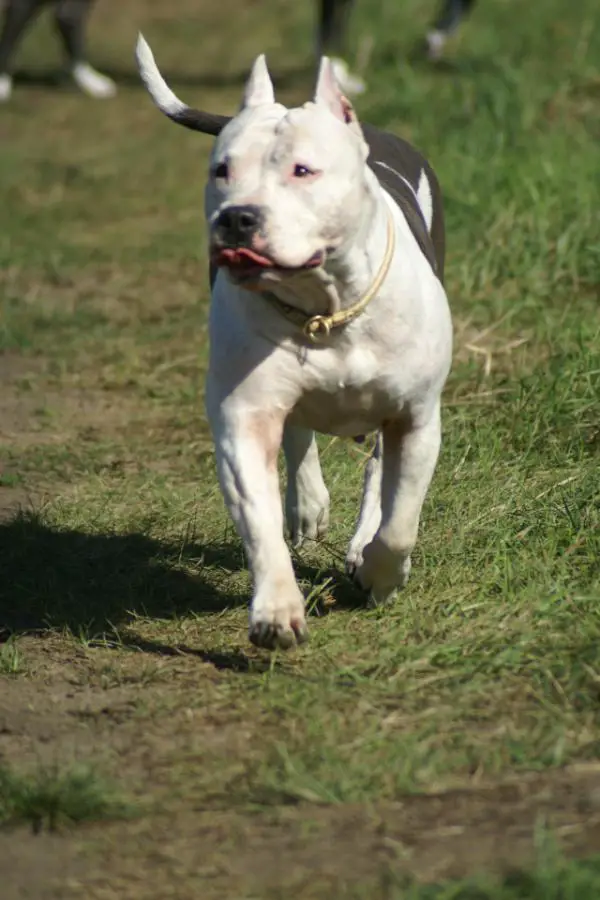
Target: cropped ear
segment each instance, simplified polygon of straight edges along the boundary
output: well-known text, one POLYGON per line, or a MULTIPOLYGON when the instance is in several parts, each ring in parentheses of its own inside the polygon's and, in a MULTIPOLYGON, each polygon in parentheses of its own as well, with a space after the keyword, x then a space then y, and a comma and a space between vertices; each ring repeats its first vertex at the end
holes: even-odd
POLYGON ((320 63, 314 100, 315 104, 326 106, 333 115, 341 121, 350 126, 355 133, 362 137, 362 131, 352 104, 343 94, 336 79, 333 65, 329 57, 323 56, 320 63))
POLYGON ((257 107, 263 105, 275 103, 275 98, 273 85, 267 67, 265 55, 261 54, 255 61, 245 86, 243 99, 241 109, 257 107))

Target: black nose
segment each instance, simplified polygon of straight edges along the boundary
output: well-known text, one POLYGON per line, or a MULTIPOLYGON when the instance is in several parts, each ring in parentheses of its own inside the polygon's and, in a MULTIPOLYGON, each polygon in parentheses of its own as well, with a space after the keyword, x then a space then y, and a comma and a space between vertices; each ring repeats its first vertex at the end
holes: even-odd
POLYGON ((221 211, 215 223, 214 230, 214 237, 221 246, 229 248, 249 247, 255 234, 259 231, 262 224, 262 214, 259 206, 249 205, 242 206, 230 206, 221 211))

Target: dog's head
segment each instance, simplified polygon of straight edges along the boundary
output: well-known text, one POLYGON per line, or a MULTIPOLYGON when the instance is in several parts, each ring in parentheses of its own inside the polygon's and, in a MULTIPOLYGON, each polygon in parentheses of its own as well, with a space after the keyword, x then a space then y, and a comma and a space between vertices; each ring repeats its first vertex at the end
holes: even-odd
POLYGON ((138 39, 137 58, 142 77, 158 107, 175 121, 200 131, 218 135, 213 149, 205 195, 205 209, 209 230, 211 261, 227 268, 232 278, 241 283, 278 279, 292 273, 322 266, 326 258, 351 242, 364 218, 364 204, 370 202, 365 162, 369 151, 352 106, 338 88, 330 61, 323 57, 313 101, 293 110, 277 103, 264 56, 257 57, 247 82, 240 111, 232 120, 190 109, 175 97, 161 77, 146 41, 138 39))

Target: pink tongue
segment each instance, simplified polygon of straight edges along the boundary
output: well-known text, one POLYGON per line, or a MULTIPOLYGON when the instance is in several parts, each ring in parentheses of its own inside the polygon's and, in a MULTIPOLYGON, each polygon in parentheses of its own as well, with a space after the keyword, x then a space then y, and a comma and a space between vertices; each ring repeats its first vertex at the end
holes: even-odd
POLYGON ((246 248, 238 249, 223 249, 220 253, 221 260, 233 265, 242 265, 249 262, 262 267, 273 267, 272 261, 250 249, 246 248))

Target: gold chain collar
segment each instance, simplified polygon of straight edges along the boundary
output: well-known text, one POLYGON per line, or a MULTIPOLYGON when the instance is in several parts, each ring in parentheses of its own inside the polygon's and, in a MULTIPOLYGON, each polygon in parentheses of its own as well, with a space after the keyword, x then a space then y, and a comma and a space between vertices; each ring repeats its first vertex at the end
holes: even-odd
POLYGON ((327 315, 314 315, 308 317, 299 310, 285 303, 273 294, 265 292, 264 296, 281 311, 280 312, 293 322, 301 326, 303 335, 314 344, 328 339, 332 329, 346 324, 354 319, 363 311, 379 290, 388 273, 395 250, 395 232, 392 214, 388 211, 386 248, 382 262, 373 283, 361 298, 351 306, 327 315))

